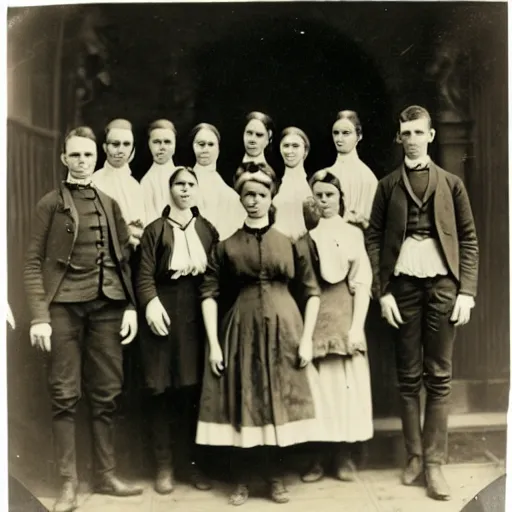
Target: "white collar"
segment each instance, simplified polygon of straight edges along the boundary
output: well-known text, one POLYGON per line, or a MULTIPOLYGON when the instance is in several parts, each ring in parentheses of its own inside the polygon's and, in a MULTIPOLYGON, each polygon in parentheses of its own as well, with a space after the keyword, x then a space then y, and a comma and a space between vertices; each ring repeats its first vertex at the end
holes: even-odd
POLYGON ((77 179, 72 177, 69 170, 65 181, 68 183, 82 185, 86 186, 87 185, 91 184, 92 180, 92 176, 82 179, 77 179))
POLYGON ((426 167, 430 164, 431 160, 429 155, 428 154, 423 157, 418 158, 413 160, 406 156, 404 158, 404 162, 406 166, 410 169, 413 169, 417 167, 424 168, 426 167))
POLYGON ((353 163, 360 160, 358 155, 357 148, 355 148, 349 153, 338 153, 337 156, 335 164, 340 164, 344 165, 348 164, 353 163))
POLYGON ((122 174, 127 176, 131 176, 132 173, 128 163, 119 168, 113 167, 106 159, 103 169, 108 173, 118 173, 118 176, 122 174))
POLYGON ((299 173, 302 177, 302 175, 306 176, 306 172, 304 167, 303 164, 300 164, 295 167, 292 168, 285 166, 284 176, 283 177, 289 175, 287 176, 293 175, 294 177, 299 175, 299 173))
POLYGON ((203 175, 207 173, 213 173, 217 171, 216 166, 216 161, 211 164, 206 166, 199 165, 201 164, 196 163, 193 169, 197 174, 198 176, 198 179, 201 174, 203 175))
POLYGON ((250 228, 257 229, 261 229, 269 225, 269 218, 267 214, 266 216, 259 218, 255 219, 248 216, 245 220, 245 224, 250 228))

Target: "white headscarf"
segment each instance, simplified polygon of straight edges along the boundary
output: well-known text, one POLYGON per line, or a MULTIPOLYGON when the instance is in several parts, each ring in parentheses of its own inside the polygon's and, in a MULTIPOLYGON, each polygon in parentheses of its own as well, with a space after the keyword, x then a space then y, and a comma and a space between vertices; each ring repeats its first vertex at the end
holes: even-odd
POLYGON ((169 180, 176 168, 172 159, 164 164, 158 164, 154 162, 142 179, 141 184, 147 222, 148 224, 156 219, 161 217, 163 209, 168 205, 173 205, 170 192, 169 180))

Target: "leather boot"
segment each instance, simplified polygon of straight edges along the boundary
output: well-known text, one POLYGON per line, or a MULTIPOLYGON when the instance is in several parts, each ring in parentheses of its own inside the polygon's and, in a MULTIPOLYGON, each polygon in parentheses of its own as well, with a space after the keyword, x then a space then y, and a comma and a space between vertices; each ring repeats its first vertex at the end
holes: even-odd
POLYGON ((426 465, 425 472, 427 487, 427 494, 430 498, 441 501, 447 501, 451 499, 449 487, 445 479, 440 465, 426 465))
POLYGON ((126 497, 140 495, 143 491, 143 487, 133 484, 127 483, 118 478, 113 472, 108 472, 99 477, 95 490, 98 494, 104 494, 119 497, 126 497))
POLYGON ((339 443, 338 445, 337 452, 335 458, 335 477, 341 481, 350 482, 355 480, 355 471, 356 473, 355 465, 351 457, 351 446, 347 443, 339 443))
POLYGON ((61 492, 53 507, 53 512, 70 512, 74 511, 77 507, 77 483, 71 480, 67 480, 62 484, 61 492))
POLYGON ((424 481, 423 477, 424 475, 422 458, 418 456, 411 456, 402 474, 402 481, 403 485, 409 486, 416 485, 421 485, 424 481))

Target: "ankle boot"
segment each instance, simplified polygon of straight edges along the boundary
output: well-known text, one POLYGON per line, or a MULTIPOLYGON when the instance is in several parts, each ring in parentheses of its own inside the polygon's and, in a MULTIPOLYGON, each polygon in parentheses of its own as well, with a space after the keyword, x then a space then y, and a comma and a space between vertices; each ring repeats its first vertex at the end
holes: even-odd
POLYGON ((426 465, 425 472, 427 487, 427 494, 430 498, 441 501, 447 501, 451 499, 449 487, 445 479, 440 465, 426 465))
POLYGON ((421 484, 422 479, 424 474, 423 469, 423 462, 421 457, 417 456, 411 456, 402 474, 402 481, 403 485, 409 486, 414 485, 421 484))
POLYGON ((172 469, 170 465, 164 465, 158 467, 157 471, 154 486, 155 491, 160 494, 164 495, 172 493, 174 489, 173 482, 173 474, 172 469))
POLYGON ((70 512, 74 511, 77 507, 77 483, 71 480, 67 480, 63 483, 60 494, 53 507, 53 512, 70 512))

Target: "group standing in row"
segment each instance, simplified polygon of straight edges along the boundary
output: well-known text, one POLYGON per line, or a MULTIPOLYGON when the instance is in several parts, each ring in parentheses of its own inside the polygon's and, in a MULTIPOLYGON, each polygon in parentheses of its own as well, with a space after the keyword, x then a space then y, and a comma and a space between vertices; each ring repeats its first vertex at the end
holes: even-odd
POLYGON ((245 155, 229 187, 216 171, 221 136, 214 126, 201 122, 192 133, 196 164, 192 169, 173 165, 176 131, 170 120, 156 120, 147 131, 154 164, 138 184, 128 166, 133 155, 133 133, 129 121, 113 120, 106 128, 106 166, 93 174, 97 154, 94 134, 87 128, 72 130, 66 139, 61 157, 69 172, 63 185, 40 200, 25 275, 32 315, 31 342, 51 352, 50 386, 52 394, 54 434, 63 486, 54 511, 65 512, 76 507, 76 473, 74 457, 74 414, 83 381, 92 405, 95 458, 99 491, 117 495, 140 494, 141 488, 120 481, 115 474, 111 433, 116 398, 122 389, 121 343, 130 343, 137 330, 136 307, 141 311, 140 346, 146 385, 151 395, 151 428, 156 468, 155 490, 165 494, 173 491, 174 466, 169 427, 171 415, 180 420, 184 455, 183 474, 200 490, 212 487, 198 466, 199 446, 229 446, 235 487, 229 501, 236 506, 247 501, 253 469, 263 467, 272 500, 280 504, 289 500, 283 481, 280 447, 310 442, 335 443, 337 448, 326 453, 313 444, 303 482, 322 479, 327 455, 334 454, 334 474, 343 481, 354 478, 350 444, 373 436, 371 393, 365 322, 371 296, 380 301, 384 318, 398 330, 396 349, 404 432, 408 458, 402 481, 412 485, 425 475, 428 495, 436 499, 449 499, 449 491, 441 471, 445 450, 454 326, 467 323, 476 293, 478 247, 469 201, 462 181, 432 163, 427 147, 435 135, 427 110, 413 105, 401 113, 398 135, 406 153, 403 165, 379 182, 356 153, 363 129, 355 111, 340 111, 331 132, 339 156, 332 167, 315 172, 308 181, 304 165, 310 146, 307 135, 296 126, 284 129, 279 146, 286 167, 280 184, 264 153, 274 134, 269 116, 258 112, 249 113, 243 136, 245 155), (420 424, 419 393, 423 378, 428 396, 423 430, 420 424), (98 340, 111 337, 103 346, 98 340))

